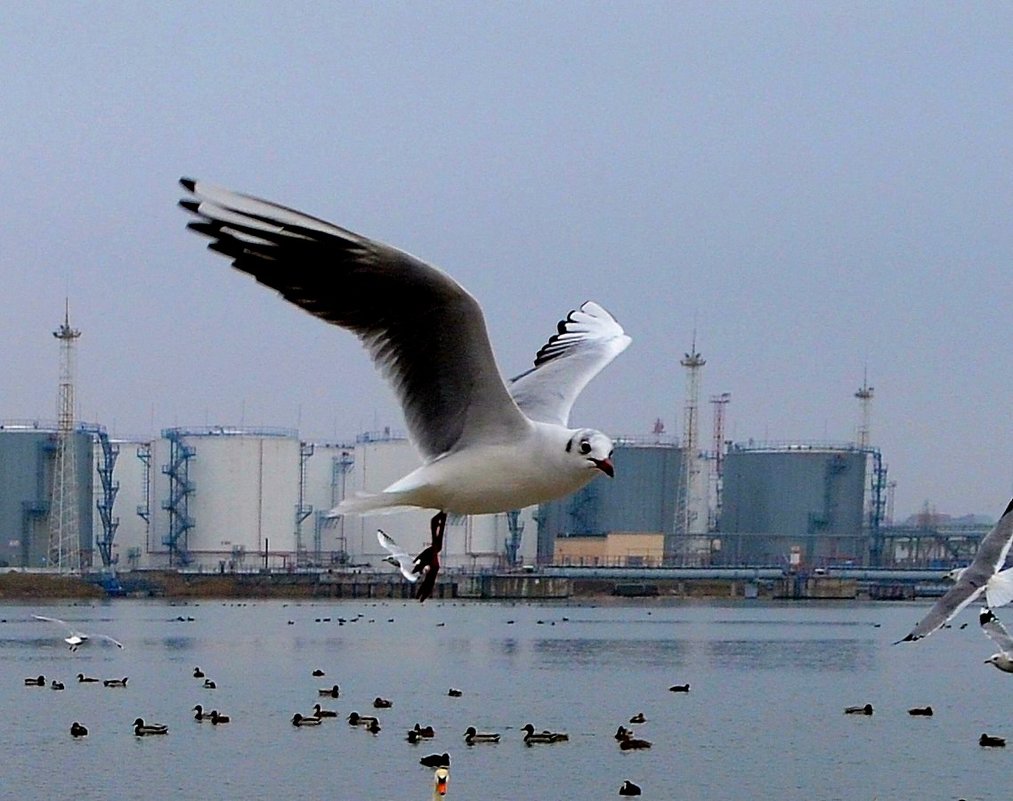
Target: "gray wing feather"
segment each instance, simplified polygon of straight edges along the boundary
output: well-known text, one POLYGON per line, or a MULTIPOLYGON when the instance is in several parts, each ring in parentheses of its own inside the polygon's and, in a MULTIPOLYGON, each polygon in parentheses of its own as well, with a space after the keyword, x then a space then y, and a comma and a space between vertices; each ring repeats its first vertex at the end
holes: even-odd
POLYGON ((56 623, 63 627, 72 636, 81 634, 82 633, 73 628, 70 624, 63 620, 57 618, 33 614, 32 617, 38 620, 49 622, 56 623))
POLYGON ((445 273, 397 249, 289 208, 183 178, 180 183, 197 198, 181 200, 179 204, 198 218, 187 227, 213 240, 207 247, 230 258, 234 267, 279 292, 285 299, 324 320, 355 332, 398 395, 412 440, 426 459, 438 456, 464 440, 502 440, 516 437, 530 425, 512 400, 496 366, 481 309, 473 297, 445 273))
POLYGON ((593 301, 587 301, 577 310, 571 311, 566 318, 558 323, 556 332, 536 354, 534 367, 511 380, 508 390, 520 408, 531 419, 567 426, 571 408, 579 394, 594 377, 631 343, 631 339, 608 311, 593 301))
POLYGON ((935 603, 929 612, 901 642, 918 640, 934 632, 952 618, 982 593, 991 577, 1004 564, 1013 536, 1013 499, 995 526, 983 539, 972 562, 960 575, 954 586, 935 603))

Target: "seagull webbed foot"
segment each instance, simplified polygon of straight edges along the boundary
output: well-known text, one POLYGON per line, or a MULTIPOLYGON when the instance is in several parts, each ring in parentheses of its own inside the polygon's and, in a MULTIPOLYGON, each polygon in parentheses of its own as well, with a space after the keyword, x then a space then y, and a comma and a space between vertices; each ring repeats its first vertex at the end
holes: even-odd
POLYGON ((432 544, 421 551, 414 561, 412 572, 422 575, 416 593, 416 597, 421 603, 431 597, 436 581, 440 565, 439 556, 443 546, 443 538, 447 516, 442 510, 431 519, 432 544))

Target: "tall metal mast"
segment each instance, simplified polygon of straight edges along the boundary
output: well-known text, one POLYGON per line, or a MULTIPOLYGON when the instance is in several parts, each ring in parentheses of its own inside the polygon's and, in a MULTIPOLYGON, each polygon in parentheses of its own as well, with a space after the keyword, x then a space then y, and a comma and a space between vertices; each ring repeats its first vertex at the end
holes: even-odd
POLYGON ((857 439, 859 448, 864 450, 869 447, 870 437, 871 404, 874 394, 874 388, 868 385, 867 378, 867 371, 863 372, 863 386, 855 393, 854 397, 859 399, 861 408, 861 416, 857 439))
POLYGON ((698 420, 699 404, 699 386, 701 369, 706 363, 700 353, 695 350, 695 330, 691 351, 685 354, 680 363, 687 371, 686 395, 684 409, 682 451, 682 461, 676 496, 676 513, 674 529, 674 541, 667 550, 669 557, 677 556, 684 558, 688 549, 692 526, 697 512, 693 497, 699 472, 698 452, 699 448, 699 424, 698 420))
POLYGON ((57 411, 58 425, 53 471, 52 498, 49 519, 48 565, 62 573, 81 571, 80 530, 78 511, 78 489, 74 429, 74 381, 75 343, 82 333, 69 325, 69 299, 65 304, 65 321, 53 334, 60 342, 61 366, 57 411))
POLYGON ((726 392, 719 395, 711 396, 710 401, 713 407, 713 433, 714 469, 712 474, 714 485, 713 517, 710 521, 709 530, 716 531, 720 523, 722 506, 723 478, 725 452, 724 424, 726 407, 730 401, 730 393, 726 392))

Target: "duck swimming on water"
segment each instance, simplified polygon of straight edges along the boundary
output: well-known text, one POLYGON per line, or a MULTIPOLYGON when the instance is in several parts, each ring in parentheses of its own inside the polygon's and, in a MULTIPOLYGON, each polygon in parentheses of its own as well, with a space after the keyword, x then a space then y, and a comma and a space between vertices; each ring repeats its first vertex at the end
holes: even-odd
POLYGON ((474 726, 469 726, 465 733, 465 741, 468 746, 481 743, 498 743, 501 737, 499 733, 479 733, 474 726))
POLYGON ((568 735, 564 733, 545 730, 541 732, 535 732, 533 725, 528 723, 521 730, 526 732, 523 740, 526 745, 539 744, 548 744, 568 741, 568 735))
POLYGON ((167 734, 168 730, 168 726, 163 724, 146 724, 142 718, 138 717, 134 722, 134 734, 138 736, 163 735, 167 734))

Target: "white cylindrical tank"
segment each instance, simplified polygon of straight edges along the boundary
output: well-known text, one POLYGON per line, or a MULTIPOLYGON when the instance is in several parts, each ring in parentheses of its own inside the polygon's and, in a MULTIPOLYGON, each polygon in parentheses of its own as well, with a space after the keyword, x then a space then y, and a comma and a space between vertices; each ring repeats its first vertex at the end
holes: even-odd
POLYGON ((220 427, 194 429, 167 429, 152 449, 151 551, 176 560, 184 552, 192 566, 254 569, 266 565, 275 568, 295 565, 297 511, 299 506, 300 440, 293 430, 220 427))

